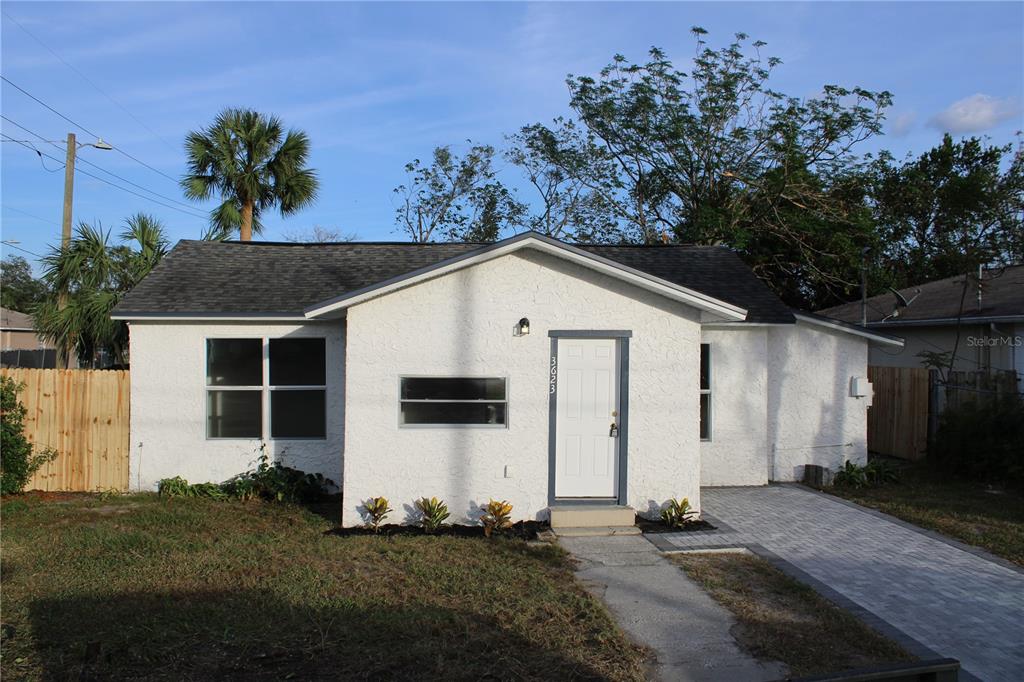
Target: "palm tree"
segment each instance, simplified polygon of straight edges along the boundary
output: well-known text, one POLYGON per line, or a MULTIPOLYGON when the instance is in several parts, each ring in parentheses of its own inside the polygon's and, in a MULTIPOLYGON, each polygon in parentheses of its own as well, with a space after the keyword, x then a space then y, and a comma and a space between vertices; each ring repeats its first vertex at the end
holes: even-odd
POLYGON ((232 234, 237 230, 242 241, 250 241, 253 233, 260 233, 262 226, 260 219, 262 212, 277 205, 283 217, 292 214, 311 204, 316 198, 318 183, 315 171, 306 167, 310 146, 307 135, 303 131, 290 130, 285 133, 279 118, 244 109, 226 109, 219 114, 212 126, 204 130, 190 132, 186 138, 189 172, 181 181, 185 196, 195 200, 206 200, 219 193, 222 203, 211 212, 211 236, 232 234))
POLYGON ((121 244, 111 244, 109 231, 81 222, 67 249, 54 247, 43 260, 45 267, 43 278, 48 286, 47 295, 34 311, 34 323, 40 335, 54 342, 62 354, 61 364, 65 364, 73 352, 83 364, 93 364, 101 352, 108 352, 113 364, 123 364, 127 361, 128 331, 125 322, 111 320, 110 313, 121 297, 150 272, 168 251, 168 243, 161 223, 153 217, 140 213, 128 218, 120 235, 121 244), (62 292, 66 297, 62 305, 62 292))

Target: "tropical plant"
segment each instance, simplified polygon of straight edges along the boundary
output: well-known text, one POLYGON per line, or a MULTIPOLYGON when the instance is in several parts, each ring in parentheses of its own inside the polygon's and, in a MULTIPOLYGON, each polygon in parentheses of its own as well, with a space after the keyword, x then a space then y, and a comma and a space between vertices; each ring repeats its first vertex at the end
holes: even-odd
POLYGON ((869 482, 865 467, 857 464, 851 461, 846 461, 835 474, 833 480, 833 484, 837 486, 857 488, 865 487, 869 482))
POLYGON ((310 145, 307 135, 299 130, 285 131, 280 119, 251 110, 230 108, 222 111, 210 127, 188 133, 185 144, 188 161, 188 173, 180 180, 185 195, 192 200, 208 200, 218 193, 221 202, 211 213, 211 230, 223 237, 238 232, 242 241, 248 241, 262 230, 261 215, 276 205, 282 216, 291 215, 313 203, 316 197, 319 183, 315 171, 307 167, 310 145))
POLYGON ((126 323, 111 319, 110 313, 119 300, 157 265, 168 250, 168 243, 161 223, 153 217, 140 213, 128 218, 120 235, 121 243, 111 243, 110 231, 81 222, 67 248, 53 247, 44 259, 44 279, 48 286, 45 298, 36 308, 33 322, 39 334, 53 342, 68 359, 74 353, 82 365, 95 365, 104 353, 108 355, 107 364, 123 365, 128 361, 128 329, 126 323))
POLYGON ((44 464, 54 459, 58 455, 54 450, 46 449, 38 454, 33 455, 33 447, 24 434, 24 418, 27 410, 18 400, 18 394, 23 386, 7 376, 0 376, 0 494, 7 495, 21 492, 32 475, 44 464))
POLYGON ((664 524, 671 527, 682 527, 686 525, 696 513, 691 507, 687 497, 680 499, 669 499, 661 511, 661 519, 664 524))
POLYGON ((434 533, 442 527, 444 523, 450 516, 448 508, 444 502, 436 497, 430 498, 423 497, 414 503, 421 516, 421 525, 426 533, 434 533))
POLYGON ((491 499, 488 504, 482 507, 483 514, 480 519, 486 537, 490 537, 496 531, 500 532, 512 526, 511 513, 514 506, 505 500, 497 501, 491 499))
POLYGON ((865 474, 868 481, 871 485, 882 485, 899 482, 900 478, 900 473, 898 468, 888 461, 876 458, 870 460, 864 468, 865 474))
POLYGON ((368 525, 376 534, 381 524, 388 514, 394 510, 389 507, 389 501, 384 497, 372 497, 364 502, 365 514, 368 518, 368 525))

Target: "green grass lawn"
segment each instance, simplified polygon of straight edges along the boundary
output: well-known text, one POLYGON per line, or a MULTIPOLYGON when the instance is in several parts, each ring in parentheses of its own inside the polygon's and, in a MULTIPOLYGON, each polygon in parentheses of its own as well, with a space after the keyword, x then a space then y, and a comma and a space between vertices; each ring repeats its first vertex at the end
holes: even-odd
POLYGON ((967 543, 978 546, 1018 564, 1024 565, 1024 495, 1021 491, 973 482, 939 474, 921 464, 903 469, 900 482, 872 488, 852 489, 840 487, 831 488, 829 492, 863 505, 872 507, 920 526, 935 530, 967 543))
POLYGON ((602 606, 575 582, 567 556, 557 547, 501 538, 335 536, 326 534, 333 524, 296 506, 133 495, 108 499, 90 496, 44 501, 30 497, 5 499, 2 509, 2 675, 4 679, 411 679, 643 679, 645 652, 625 639, 602 606))

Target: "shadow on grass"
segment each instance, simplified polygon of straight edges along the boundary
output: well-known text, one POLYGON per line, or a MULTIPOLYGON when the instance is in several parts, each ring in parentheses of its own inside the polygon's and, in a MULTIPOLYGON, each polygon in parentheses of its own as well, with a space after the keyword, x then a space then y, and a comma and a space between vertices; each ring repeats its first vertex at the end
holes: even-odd
POLYGON ((313 607, 284 601, 279 596, 259 591, 240 590, 178 593, 128 593, 105 598, 44 599, 31 603, 30 612, 36 656, 43 666, 42 677, 49 680, 166 679, 184 680, 357 679, 603 679, 601 674, 584 663, 512 633, 493 618, 432 605, 358 606, 354 601, 335 597, 336 604, 313 607))

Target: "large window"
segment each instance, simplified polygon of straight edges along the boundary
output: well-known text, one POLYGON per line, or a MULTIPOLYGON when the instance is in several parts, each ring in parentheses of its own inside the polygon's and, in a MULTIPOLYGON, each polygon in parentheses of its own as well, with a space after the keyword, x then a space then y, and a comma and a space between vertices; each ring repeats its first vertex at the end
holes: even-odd
POLYGON ((700 344, 700 440, 711 440, 711 369, 710 344, 700 344))
POLYGON ((279 339, 235 338, 236 339, 207 339, 207 435, 211 438, 281 439, 322 438, 326 437, 326 371, 325 338, 283 338, 279 339))
POLYGON ((400 382, 400 424, 408 426, 507 426, 507 405, 506 378, 439 378, 401 377, 400 382))

